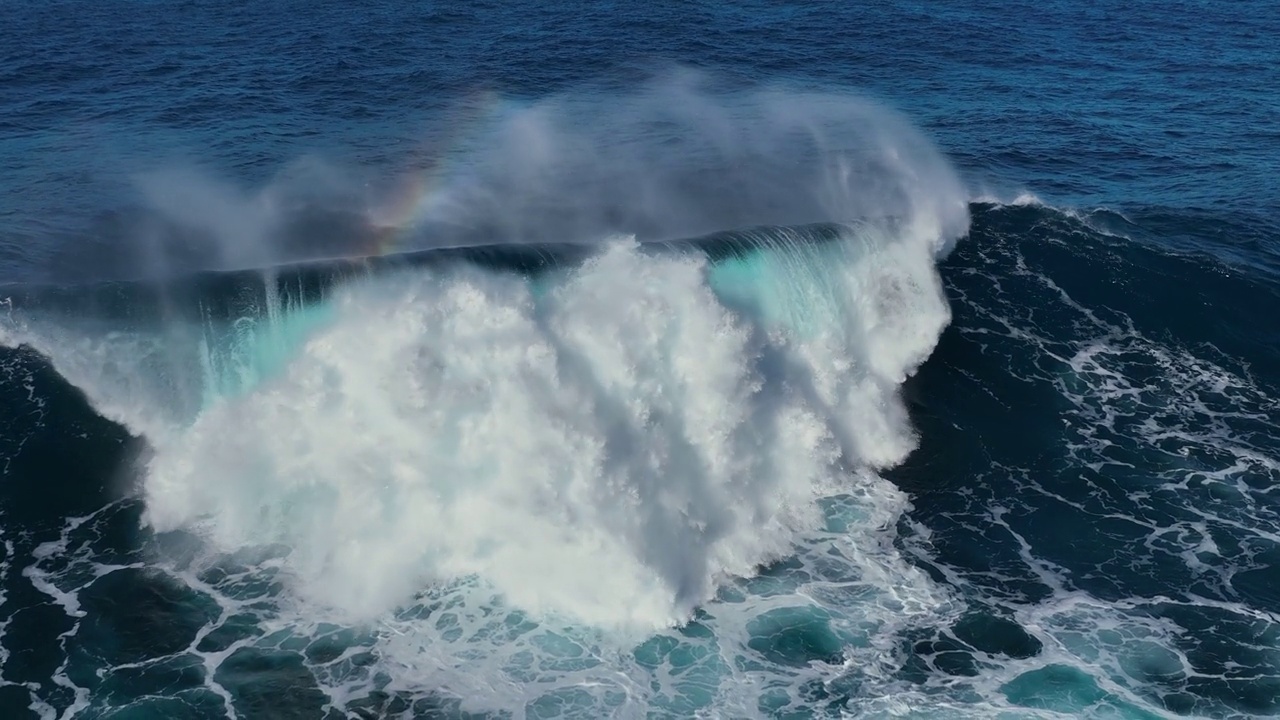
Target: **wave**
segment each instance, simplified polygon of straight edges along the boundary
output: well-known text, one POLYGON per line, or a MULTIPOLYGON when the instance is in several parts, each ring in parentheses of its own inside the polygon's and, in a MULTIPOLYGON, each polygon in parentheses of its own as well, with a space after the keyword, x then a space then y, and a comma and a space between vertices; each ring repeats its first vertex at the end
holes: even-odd
MULTIPOLYGON (((524 611, 602 628, 643 631, 685 623, 724 581, 794 552, 798 539, 823 527, 820 499, 883 481, 868 472, 900 462, 916 443, 898 388, 929 354, 950 316, 935 264, 964 230, 967 214, 953 174, 931 149, 891 142, 904 135, 863 118, 858 135, 891 163, 826 165, 845 172, 825 187, 849 193, 821 201, 847 209, 885 198, 887 212, 723 233, 690 243, 642 243, 635 234, 516 247, 500 236, 492 246, 262 272, 215 273, 166 282, 13 289, 0 343, 34 347, 104 415, 144 438, 151 449, 140 470, 146 523, 156 531, 193 530, 217 553, 283 546, 292 589, 314 610, 361 621, 384 617, 432 587, 468 579, 524 611)), ((749 146, 771 166, 785 165, 776 143, 749 146)), ((757 187, 761 180, 733 175, 730 186, 757 187)), ((822 114, 784 127, 821 126, 822 114)))
POLYGON ((713 593, 716 578, 743 573, 788 551, 790 538, 817 523, 815 499, 841 489, 852 466, 894 464, 913 442, 896 387, 930 350, 948 315, 928 253, 908 243, 873 244, 864 236, 864 256, 854 261, 856 242, 757 249, 713 262, 698 253, 645 254, 634 241, 619 240, 578 266, 538 279, 465 265, 397 271, 340 286, 321 301, 307 303, 279 294, 248 313, 127 331, 54 330, 47 320, 11 324, 7 341, 34 345, 106 415, 147 439, 156 451, 146 469, 147 520, 159 531, 197 525, 221 549, 285 544, 305 594, 367 618, 401 605, 434 579, 479 575, 519 607, 562 614, 590 624, 658 626, 680 622, 713 593))
MULTIPOLYGON (((882 482, 873 463, 850 454, 835 463, 835 489, 814 486, 821 515, 786 527, 787 558, 738 578, 716 580, 714 594, 684 625, 635 640, 616 631, 657 621, 614 614, 595 623, 612 631, 598 635, 558 599, 502 598, 479 573, 428 579, 401 608, 359 631, 324 624, 325 591, 303 595, 290 535, 262 554, 239 553, 210 569, 162 563, 162 579, 191 589, 193 606, 217 598, 222 616, 195 630, 184 656, 220 669, 209 688, 241 699, 261 688, 236 673, 290 656, 281 647, 299 648, 301 685, 314 681, 345 711, 392 715, 411 700, 418 715, 462 697, 462 707, 547 716, 726 714, 747 717, 795 712, 874 715, 911 709, 918 714, 1118 715, 1170 712, 1169 692, 1210 715, 1265 711, 1272 658, 1260 656, 1275 600, 1263 583, 1231 581, 1257 575, 1257 559, 1236 556, 1225 574, 1213 562, 1245 530, 1258 543, 1274 519, 1264 491, 1275 464, 1258 425, 1274 405, 1274 352, 1232 346, 1238 328, 1258 328, 1274 290, 1183 257, 1094 232, 1068 212, 1025 206, 974 207, 974 235, 942 264, 958 317, 931 359, 906 386, 923 446, 882 482), (1257 667, 1261 681, 1186 682, 1204 663, 1257 667), (1108 497, 1104 515, 1088 511, 1098 475, 1131 491, 1108 497), (254 622, 266 635, 231 649, 201 639, 244 632, 254 622), (1017 433, 985 432, 975 445, 974 428, 1008 429, 1007 402, 1030 411, 1017 433), (1114 572, 1102 572, 1116 544, 1147 548, 1114 572), (1223 304, 1201 306, 1187 285, 1255 315, 1221 315, 1223 304), (1067 500, 1051 509, 1019 494, 1028 486, 1067 500), (1099 544, 1061 543, 1098 522, 1099 544), (1195 641, 1207 623, 1223 629, 1211 649, 1195 641), (939 488, 939 469, 965 487, 939 488), (1149 514, 1175 518, 1176 536, 1149 514)), ((232 274, 249 286, 273 277, 285 314, 328 307, 339 294, 416 278, 429 287, 464 271, 526 287, 535 307, 609 249, 629 254, 626 264, 686 260, 697 263, 715 302, 750 328, 769 328, 792 343, 773 355, 785 357, 822 329, 804 313, 764 312, 768 304, 746 302, 771 268, 798 267, 796 287, 832 293, 825 274, 879 258, 876 247, 915 240, 874 228, 807 226, 728 234, 726 242, 648 245, 621 238, 538 264, 491 262, 489 256, 398 259, 384 266, 326 265, 307 270, 332 274, 312 301, 296 301, 294 270, 232 274)), ((105 536, 113 522, 107 512, 72 531, 33 568, 73 601, 84 582, 123 564, 111 555, 65 560, 84 539, 105 536)), ((230 395, 250 397, 271 389, 315 331, 334 326, 328 314, 286 346, 286 361, 230 395)), ((268 503, 272 511, 306 501, 328 483, 268 503)), ((345 457, 356 441, 330 433, 329 457, 345 457)), ((646 563, 633 547, 621 556, 629 568, 646 563)), ((761 376, 762 390, 781 386, 778 375, 761 376)), ((681 543, 643 539, 664 552, 681 543)), ((548 542, 535 550, 573 558, 548 542)), ((731 500, 725 515, 740 516, 742 504, 731 500)), ((344 523, 333 511, 315 521, 344 523)), ((395 500, 415 499, 397 487, 395 500)))

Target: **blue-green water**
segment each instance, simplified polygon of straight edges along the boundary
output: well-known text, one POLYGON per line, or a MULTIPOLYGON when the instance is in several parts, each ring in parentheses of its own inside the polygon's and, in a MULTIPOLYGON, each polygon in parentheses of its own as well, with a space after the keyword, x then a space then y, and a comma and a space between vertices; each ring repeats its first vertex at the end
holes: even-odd
POLYGON ((0 35, 0 617, 0 717, 382 717, 1252 717, 1280 715, 1280 439, 1280 192, 1280 139, 1273 122, 1280 15, 1268 4, 892 4, 576 5, 84 4, 7 7, 0 35))

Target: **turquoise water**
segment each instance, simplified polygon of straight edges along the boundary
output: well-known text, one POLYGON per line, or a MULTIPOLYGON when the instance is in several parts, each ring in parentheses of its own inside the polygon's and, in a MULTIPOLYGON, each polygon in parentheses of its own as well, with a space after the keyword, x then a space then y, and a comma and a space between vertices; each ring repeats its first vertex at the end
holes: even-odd
POLYGON ((1274 489, 1280 478, 1280 274, 1280 139, 1270 123, 1280 17, 1268 4, 754 4, 662 7, 242 3, 198 8, 138 1, 99 7, 74 0, 10 12, 0 32, 0 461, 0 717, 1264 717, 1280 714, 1280 519, 1274 489))

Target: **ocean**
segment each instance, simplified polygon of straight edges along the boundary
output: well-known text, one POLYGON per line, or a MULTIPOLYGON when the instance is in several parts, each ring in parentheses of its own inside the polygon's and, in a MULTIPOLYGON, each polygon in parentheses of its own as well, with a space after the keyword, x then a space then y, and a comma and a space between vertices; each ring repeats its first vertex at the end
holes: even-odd
POLYGON ((1280 715, 1280 14, 1271 2, 643 3, 174 2, 0 3, 0 718, 1248 718, 1280 715))

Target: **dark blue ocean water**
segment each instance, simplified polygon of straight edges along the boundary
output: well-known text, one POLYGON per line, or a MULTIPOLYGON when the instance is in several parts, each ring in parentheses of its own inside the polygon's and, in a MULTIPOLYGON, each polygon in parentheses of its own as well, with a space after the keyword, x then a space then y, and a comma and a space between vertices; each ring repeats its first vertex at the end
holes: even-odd
POLYGON ((1280 13, 1270 2, 569 4, 71 2, 0 6, 0 718, 619 717, 1255 717, 1280 715, 1280 382, 1280 13))

